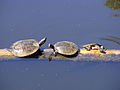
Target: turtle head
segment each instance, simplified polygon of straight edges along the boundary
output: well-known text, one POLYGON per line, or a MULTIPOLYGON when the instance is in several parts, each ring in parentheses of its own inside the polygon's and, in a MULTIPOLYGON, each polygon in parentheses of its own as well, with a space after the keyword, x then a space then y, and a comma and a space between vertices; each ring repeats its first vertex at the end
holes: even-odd
POLYGON ((54 45, 50 44, 48 44, 48 48, 49 47, 53 49, 53 53, 56 57, 57 53, 55 49, 54 45))
POLYGON ((53 48, 51 49, 55 50, 54 45, 50 44, 48 44, 48 47, 53 48))
POLYGON ((48 39, 46 37, 42 39, 39 41, 39 46, 43 45, 46 41, 48 39))
POLYGON ((102 53, 104 51, 107 49, 103 48, 105 47, 101 45, 99 49, 102 53))

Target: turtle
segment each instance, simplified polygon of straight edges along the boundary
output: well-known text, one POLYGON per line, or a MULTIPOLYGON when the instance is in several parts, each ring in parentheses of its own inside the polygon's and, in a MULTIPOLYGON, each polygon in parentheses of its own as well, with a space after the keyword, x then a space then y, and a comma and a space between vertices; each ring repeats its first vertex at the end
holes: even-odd
POLYGON ((103 53, 105 53, 105 49, 106 50, 104 46, 100 44, 96 43, 92 43, 84 45, 83 44, 83 48, 84 48, 89 51, 92 50, 98 50, 103 53))
POLYGON ((55 56, 58 54, 60 54, 66 56, 71 56, 75 55, 78 51, 78 47, 75 43, 68 41, 61 41, 54 44, 55 45, 50 44, 47 46, 53 49, 55 56))
POLYGON ((20 57, 24 57, 29 56, 33 54, 38 51, 40 46, 44 44, 46 42, 47 38, 45 38, 41 39, 38 43, 36 40, 32 39, 22 40, 16 41, 16 42, 12 44, 10 51, 12 52, 14 56, 20 57))

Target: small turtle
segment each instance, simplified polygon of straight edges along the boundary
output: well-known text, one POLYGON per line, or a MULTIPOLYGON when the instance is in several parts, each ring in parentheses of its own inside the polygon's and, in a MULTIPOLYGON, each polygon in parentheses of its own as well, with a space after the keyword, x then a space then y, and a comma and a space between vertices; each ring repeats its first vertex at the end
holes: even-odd
POLYGON ((75 43, 68 41, 61 41, 54 44, 55 45, 50 44, 47 46, 53 49, 54 51, 55 56, 57 53, 67 56, 70 56, 75 55, 78 51, 78 47, 75 43))
POLYGON ((91 43, 89 44, 83 45, 83 49, 84 48, 89 51, 92 50, 100 50, 100 52, 104 53, 106 49, 105 49, 103 45, 96 43, 91 43))
POLYGON ((19 57, 23 57, 31 55, 38 51, 39 47, 45 43, 47 38, 43 38, 41 41, 37 42, 37 41, 33 39, 21 40, 14 43, 13 44, 11 47, 10 51, 16 56, 19 57))

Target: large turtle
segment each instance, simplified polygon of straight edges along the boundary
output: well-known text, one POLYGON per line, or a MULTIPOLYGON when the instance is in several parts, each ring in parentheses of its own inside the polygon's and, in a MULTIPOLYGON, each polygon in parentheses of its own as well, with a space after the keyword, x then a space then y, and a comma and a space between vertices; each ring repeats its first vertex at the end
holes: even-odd
POLYGON ((38 52, 36 51, 40 48, 39 47, 45 43, 47 38, 45 38, 41 39, 38 43, 37 41, 33 39, 21 40, 14 43, 13 44, 11 47, 10 51, 16 56, 19 57, 23 57, 31 55, 35 53, 36 52, 38 52))
POLYGON ((83 48, 84 48, 89 51, 92 50, 98 50, 103 53, 105 53, 105 49, 106 50, 104 46, 100 44, 96 43, 92 43, 84 45, 83 44, 83 48))
POLYGON ((47 46, 53 49, 54 51, 55 56, 57 53, 64 55, 69 56, 75 55, 78 51, 78 47, 75 43, 68 41, 61 41, 54 44, 55 45, 50 44, 47 46))

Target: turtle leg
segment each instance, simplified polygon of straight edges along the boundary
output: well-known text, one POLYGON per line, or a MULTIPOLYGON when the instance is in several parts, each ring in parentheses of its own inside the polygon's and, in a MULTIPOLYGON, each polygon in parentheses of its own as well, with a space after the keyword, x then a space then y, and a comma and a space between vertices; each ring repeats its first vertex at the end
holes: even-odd
POLYGON ((52 61, 52 55, 51 53, 48 57, 48 60, 51 61, 52 61))
POLYGON ((57 56, 57 52, 54 52, 50 54, 48 58, 49 61, 52 61, 53 57, 56 57, 57 56))
POLYGON ((55 56, 56 57, 58 53, 55 51, 53 53, 55 56))

